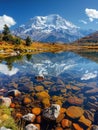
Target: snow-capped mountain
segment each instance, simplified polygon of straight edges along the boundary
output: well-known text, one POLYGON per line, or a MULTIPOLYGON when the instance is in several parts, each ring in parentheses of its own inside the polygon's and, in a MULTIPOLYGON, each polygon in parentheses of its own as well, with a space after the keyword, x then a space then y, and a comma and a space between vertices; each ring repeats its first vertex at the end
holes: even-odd
MULTIPOLYGON (((70 42, 80 38, 81 37, 85 36, 84 32, 83 31, 81 32, 79 28, 80 27, 78 27, 72 23, 66 20, 60 16, 55 14, 51 15, 45 16, 37 16, 33 18, 30 19, 26 24, 22 25, 14 30, 13 32, 14 34, 23 38, 27 38, 25 37, 30 36, 33 40, 37 41, 50 42, 70 42)), ((86 33, 88 34, 91 32, 86 33)))

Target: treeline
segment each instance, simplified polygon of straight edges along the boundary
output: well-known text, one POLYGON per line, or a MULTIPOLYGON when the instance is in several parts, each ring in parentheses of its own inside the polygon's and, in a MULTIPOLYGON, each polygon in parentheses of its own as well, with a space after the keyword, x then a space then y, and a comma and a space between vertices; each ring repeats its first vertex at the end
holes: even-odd
POLYGON ((20 45, 23 41, 25 41, 25 44, 26 46, 30 46, 32 43, 32 41, 30 37, 28 35, 27 38, 25 40, 23 40, 19 37, 12 35, 8 26, 6 25, 5 24, 1 35, 0 36, 0 41, 4 41, 9 42, 16 45, 20 45))

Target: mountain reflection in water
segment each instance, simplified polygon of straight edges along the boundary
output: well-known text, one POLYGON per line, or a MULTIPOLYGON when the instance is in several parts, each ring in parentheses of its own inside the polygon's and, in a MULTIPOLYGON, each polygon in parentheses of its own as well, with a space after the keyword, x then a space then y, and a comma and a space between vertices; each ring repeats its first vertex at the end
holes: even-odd
MULTIPOLYGON (((21 80, 20 80, 21 78, 28 79, 32 82, 35 83, 34 78, 37 75, 43 76, 47 79, 52 80, 55 78, 60 79, 66 84, 74 85, 80 87, 81 85, 81 83, 84 88, 88 87, 91 89, 98 91, 97 87, 98 81, 97 83, 98 77, 98 66, 97 62, 94 62, 96 58, 97 60, 97 53, 91 52, 74 52, 63 52, 59 53, 54 53, 56 54, 50 53, 44 53, 32 55, 23 56, 4 58, 6 59, 1 60, 0 67, 0 81, 3 81, 0 83, 0 87, 7 87, 8 89, 12 89, 11 88, 6 86, 13 82, 20 84, 21 80), (94 84, 92 87, 91 84, 94 84), (93 56, 94 58, 92 58, 93 56), (94 61, 92 60, 94 59, 94 61)), ((89 92, 88 90, 87 92, 89 92)))

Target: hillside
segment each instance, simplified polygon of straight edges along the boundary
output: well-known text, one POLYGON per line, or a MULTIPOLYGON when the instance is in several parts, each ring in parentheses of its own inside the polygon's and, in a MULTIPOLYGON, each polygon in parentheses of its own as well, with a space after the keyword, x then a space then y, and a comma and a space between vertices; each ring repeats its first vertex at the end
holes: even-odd
POLYGON ((87 46, 98 46, 98 30, 97 32, 93 33, 90 35, 82 38, 74 42, 74 44, 78 45, 87 46))

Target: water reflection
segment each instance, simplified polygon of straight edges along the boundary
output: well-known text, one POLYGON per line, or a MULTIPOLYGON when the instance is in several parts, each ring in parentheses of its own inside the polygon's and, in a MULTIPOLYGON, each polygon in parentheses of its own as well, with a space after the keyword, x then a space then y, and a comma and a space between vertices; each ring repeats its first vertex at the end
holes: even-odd
POLYGON ((0 73, 6 75, 11 76, 16 74, 19 70, 18 68, 12 67, 10 71, 9 68, 4 64, 0 64, 0 73))
POLYGON ((78 50, 80 51, 76 50, 75 49, 74 53, 79 54, 81 56, 91 60, 97 63, 98 63, 98 51, 93 49, 91 50, 86 50, 88 49, 84 50, 78 50))
MULTIPOLYGON (((89 81, 97 82, 98 76, 98 64, 88 59, 87 60, 88 54, 90 54, 89 56, 90 58, 91 52, 85 53, 83 51, 83 56, 84 56, 87 58, 82 57, 75 52, 76 53, 71 52, 62 52, 60 53, 54 53, 56 54, 50 53, 45 53, 32 55, 20 56, 10 57, 3 59, 0 65, 0 71, 2 74, 2 75, 0 74, 1 79, 3 76, 4 75, 19 77, 29 77, 29 75, 38 75, 46 77, 60 77, 65 83, 67 80, 67 83, 74 82, 75 80, 75 84, 77 82, 91 82, 89 81), (86 55, 87 53, 87 56, 86 55)), ((95 52, 92 53, 95 58, 94 59, 95 60, 97 56, 95 52)), ((82 52, 79 53, 82 55, 82 52)), ((93 61, 93 58, 91 58, 92 59, 93 61)), ((2 81, 3 83, 3 78, 2 81)))

